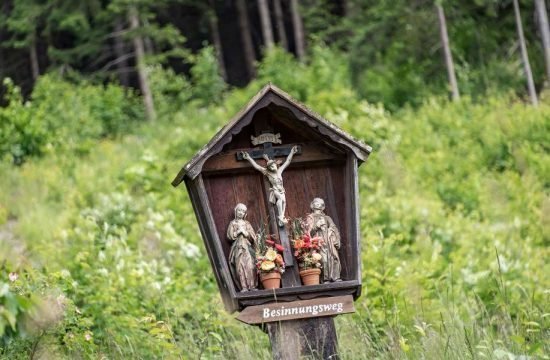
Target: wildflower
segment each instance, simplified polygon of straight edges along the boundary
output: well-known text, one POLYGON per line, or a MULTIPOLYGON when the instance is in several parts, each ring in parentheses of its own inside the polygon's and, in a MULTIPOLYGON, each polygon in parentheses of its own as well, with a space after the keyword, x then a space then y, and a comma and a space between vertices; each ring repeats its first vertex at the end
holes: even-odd
POLYGON ((84 336, 84 337, 86 341, 90 341, 92 340, 92 336, 88 331, 84 336))
POLYGON ((19 277, 18 274, 14 272, 10 272, 9 275, 9 279, 11 282, 15 282, 18 278, 19 277))

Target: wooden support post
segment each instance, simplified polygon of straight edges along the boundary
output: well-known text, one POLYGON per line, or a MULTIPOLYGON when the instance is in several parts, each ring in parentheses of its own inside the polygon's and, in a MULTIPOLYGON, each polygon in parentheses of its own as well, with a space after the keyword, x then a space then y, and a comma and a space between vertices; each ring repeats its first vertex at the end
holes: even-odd
MULTIPOLYGON (((282 287, 296 287, 301 286, 298 264, 295 264, 293 260, 292 250, 291 246, 287 232, 285 228, 279 228, 279 234, 281 243, 284 247, 284 251, 283 256, 285 261, 286 267, 285 273, 282 274, 282 287)), ((272 212, 275 214, 275 211, 272 212)))
POLYGON ((273 358, 277 360, 320 359, 339 359, 337 344, 337 337, 334 322, 334 316, 354 312, 353 299, 351 295, 335 297, 329 297, 289 302, 268 303, 262 305, 246 307, 236 319, 245 323, 261 325, 263 330, 267 332, 271 341, 273 358))
POLYGON ((266 324, 267 332, 271 341, 273 360, 297 360, 305 358, 312 359, 339 359, 337 348, 337 337, 333 317, 321 317, 315 318, 292 320, 266 324))

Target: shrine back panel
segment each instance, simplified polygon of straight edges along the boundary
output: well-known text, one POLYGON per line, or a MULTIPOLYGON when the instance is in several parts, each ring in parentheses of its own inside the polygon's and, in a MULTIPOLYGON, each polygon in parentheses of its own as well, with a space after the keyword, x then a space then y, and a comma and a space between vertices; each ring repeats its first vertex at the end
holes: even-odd
MULTIPOLYGON (((350 235, 347 230, 349 226, 346 219, 346 199, 343 186, 345 174, 345 163, 336 161, 329 166, 304 166, 300 165, 292 166, 283 174, 284 183, 287 194, 287 217, 292 218, 302 218, 311 211, 309 206, 316 196, 325 200, 325 213, 331 217, 341 232, 341 243, 342 279, 347 280, 353 280, 353 271, 348 271, 349 265, 347 260, 351 257, 352 246, 348 246, 350 235)), ((226 258, 230 250, 230 244, 226 235, 228 223, 233 219, 235 206, 239 203, 245 204, 248 208, 247 219, 256 231, 262 227, 267 228, 271 234, 277 235, 278 229, 275 225, 270 227, 268 191, 266 184, 262 175, 252 170, 244 170, 225 173, 217 173, 204 176, 204 182, 217 233, 226 258)))
POLYGON ((267 207, 264 198, 261 194, 264 192, 263 179, 255 173, 249 172, 226 175, 221 174, 204 177, 204 180, 209 202, 216 228, 226 259, 230 250, 230 245, 226 235, 228 223, 234 218, 234 208, 238 203, 242 203, 246 205, 248 209, 247 214, 247 219, 253 226, 255 230, 267 223, 268 219, 267 207))

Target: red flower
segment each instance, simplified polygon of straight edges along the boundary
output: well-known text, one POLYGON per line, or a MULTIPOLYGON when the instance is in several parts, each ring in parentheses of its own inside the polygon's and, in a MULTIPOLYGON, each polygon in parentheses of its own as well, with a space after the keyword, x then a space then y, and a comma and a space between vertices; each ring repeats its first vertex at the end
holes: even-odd
POLYGON ((266 244, 273 246, 275 243, 273 240, 267 239, 265 241, 266 244))
POLYGON ((284 247, 279 244, 275 244, 275 248, 280 252, 283 252, 284 251, 284 247))

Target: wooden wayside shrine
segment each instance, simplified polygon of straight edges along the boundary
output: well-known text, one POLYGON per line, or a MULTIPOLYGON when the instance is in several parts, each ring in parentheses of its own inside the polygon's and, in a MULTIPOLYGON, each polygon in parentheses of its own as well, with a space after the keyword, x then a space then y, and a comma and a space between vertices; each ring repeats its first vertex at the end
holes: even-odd
POLYGON ((361 275, 358 178, 358 166, 368 158, 372 148, 359 141, 298 102, 272 84, 268 84, 184 166, 172 182, 173 187, 185 181, 225 308, 228 312, 241 311, 240 320, 253 324, 265 323, 272 343, 274 359, 292 359, 309 354, 316 358, 337 358, 336 337, 332 316, 353 311, 353 300, 361 296, 361 275), (251 160, 263 167, 267 159, 279 160, 286 199, 285 219, 302 218, 313 211, 310 205, 315 197, 324 200, 324 212, 339 230, 338 256, 341 267, 339 279, 306 286, 302 285, 297 261, 292 255, 290 224, 280 223, 279 210, 272 202, 274 180, 251 166, 251 160), (280 288, 267 290, 260 287, 251 291, 240 291, 230 267, 229 258, 232 245, 227 237, 228 225, 234 218, 238 202, 246 205, 246 221, 256 230, 264 227, 284 248, 283 256, 286 267, 280 288), (288 169, 280 164, 290 157, 288 169), (308 345, 304 346, 303 340, 303 336, 307 336, 308 345), (283 314, 282 318, 277 318, 277 314, 283 314))

